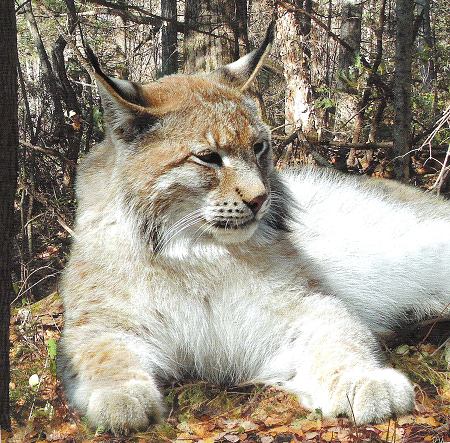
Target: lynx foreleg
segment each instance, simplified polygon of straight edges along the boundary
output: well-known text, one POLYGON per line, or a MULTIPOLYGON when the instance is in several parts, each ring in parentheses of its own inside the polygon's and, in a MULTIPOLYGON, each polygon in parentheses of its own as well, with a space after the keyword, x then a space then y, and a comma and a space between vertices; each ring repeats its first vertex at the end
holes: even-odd
POLYGON ((320 409, 327 416, 341 416, 354 417, 358 424, 382 421, 392 416, 408 413, 414 409, 414 392, 411 384, 403 374, 385 365, 380 358, 378 343, 366 327, 349 313, 334 298, 317 295, 304 298, 302 315, 294 327, 289 351, 295 361, 294 366, 295 376, 284 384, 285 388, 297 394, 303 404, 312 409, 320 409))
POLYGON ((163 400, 153 376, 145 370, 139 358, 133 351, 132 341, 127 342, 113 334, 107 333, 81 344, 81 340, 68 340, 62 339, 59 349, 58 368, 70 402, 74 406, 85 416, 91 426, 95 428, 100 427, 117 435, 126 434, 132 431, 145 429, 151 424, 161 420, 164 411, 163 400), (70 354, 70 360, 65 357, 70 354), (71 347, 70 352, 67 346, 71 347))

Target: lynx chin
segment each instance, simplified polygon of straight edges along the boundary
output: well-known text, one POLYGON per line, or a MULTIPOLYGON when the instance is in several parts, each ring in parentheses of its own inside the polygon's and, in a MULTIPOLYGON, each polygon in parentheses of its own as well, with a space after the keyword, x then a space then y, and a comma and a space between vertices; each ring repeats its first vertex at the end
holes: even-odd
POLYGON ((58 352, 58 370, 69 401, 95 427, 101 426, 117 434, 143 429, 164 417, 164 402, 158 387, 161 381, 191 376, 220 384, 261 383, 278 386, 297 395, 301 403, 309 408, 320 408, 326 416, 353 415, 358 424, 380 421, 414 409, 413 387, 405 376, 384 363, 377 340, 378 336, 427 317, 438 316, 450 301, 450 204, 397 184, 345 177, 329 171, 313 169, 277 173, 273 167, 270 131, 262 120, 247 88, 270 48, 273 37, 273 25, 260 48, 208 75, 174 75, 146 85, 110 78, 104 74, 91 53, 107 122, 106 139, 89 153, 80 165, 77 183, 78 208, 72 253, 61 283, 65 312, 65 325, 58 352))

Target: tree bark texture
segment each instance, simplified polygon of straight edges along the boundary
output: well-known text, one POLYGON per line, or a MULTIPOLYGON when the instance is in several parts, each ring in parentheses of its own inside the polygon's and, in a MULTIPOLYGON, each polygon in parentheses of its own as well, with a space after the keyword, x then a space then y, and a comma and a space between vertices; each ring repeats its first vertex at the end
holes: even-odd
POLYGON ((174 21, 168 21, 163 23, 162 28, 162 75, 168 75, 178 73, 178 54, 177 31, 177 25, 176 21, 177 17, 177 0, 162 0, 161 2, 162 16, 166 18, 176 20, 174 21))
POLYGON ((348 44, 354 50, 351 50, 341 45, 339 50, 338 71, 338 88, 343 91, 352 92, 355 90, 354 83, 358 76, 355 67, 355 59, 360 50, 361 40, 362 5, 360 0, 346 0, 343 5, 342 10, 342 21, 340 31, 340 38, 348 44))
MULTIPOLYGON (((336 111, 338 127, 343 129, 344 138, 350 139, 354 142, 359 141, 359 130, 362 125, 360 118, 364 118, 361 112, 362 105, 358 102, 358 93, 359 71, 356 65, 356 58, 360 51, 361 39, 362 5, 360 0, 345 0, 342 7, 342 20, 340 30, 340 39, 347 44, 346 46, 340 45, 338 57, 337 86, 339 93, 338 92, 336 111)), ((350 168, 357 167, 356 151, 351 151, 347 163, 350 168)))
POLYGON ((185 31, 184 56, 185 72, 190 73, 199 71, 208 72, 212 71, 223 64, 235 61, 248 50, 247 17, 247 6, 245 1, 235 0, 225 2, 221 0, 186 0, 185 13, 185 31), (196 29, 203 31, 207 33, 198 33, 196 29))
POLYGON ((2 123, 2 131, 0 131, 0 284, 0 426, 4 429, 10 430, 9 401, 9 386, 10 378, 9 355, 10 342, 9 338, 10 304, 12 294, 11 269, 12 243, 14 231, 14 200, 16 188, 17 160, 17 155, 19 139, 18 131, 17 84, 17 34, 15 14, 15 5, 13 0, 4 0, 0 9, 0 40, 2 44, 0 50, 0 119, 2 123))
MULTIPOLYGON (((277 28, 280 44, 280 53, 284 68, 284 76, 287 84, 285 96, 285 132, 289 134, 300 128, 307 137, 315 130, 314 103, 311 81, 311 53, 310 42, 311 18, 299 12, 284 12, 278 21, 277 28)), ((311 12, 312 8, 312 0, 296 0, 296 7, 311 12)))
POLYGON ((421 70, 423 84, 423 88, 430 93, 433 89, 436 78, 436 73, 434 61, 435 60, 433 34, 431 23, 431 15, 430 0, 417 0, 417 6, 418 14, 422 16, 422 32, 419 36, 418 43, 418 49, 427 57, 423 57, 423 60, 421 70))
POLYGON ((413 28, 414 16, 413 14, 414 2, 410 0, 397 0, 396 12, 397 18, 396 48, 395 59, 394 94, 394 141, 393 154, 395 158, 394 163, 394 173, 397 179, 405 181, 409 178, 409 157, 407 154, 410 149, 411 111, 412 62, 413 28))

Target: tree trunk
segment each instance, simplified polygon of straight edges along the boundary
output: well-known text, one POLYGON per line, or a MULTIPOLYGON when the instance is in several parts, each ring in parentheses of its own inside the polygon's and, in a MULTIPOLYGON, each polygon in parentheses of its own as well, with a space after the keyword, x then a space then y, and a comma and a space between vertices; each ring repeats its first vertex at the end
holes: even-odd
POLYGON ((186 0, 185 13, 185 40, 184 49, 185 71, 189 73, 200 71, 209 72, 224 64, 238 59, 242 53, 248 51, 247 18, 247 9, 246 2, 239 0, 234 0, 225 2, 221 0, 186 0), (199 33, 194 30, 199 29, 205 33, 199 33))
MULTIPOLYGON (((75 113, 74 118, 81 118, 81 111, 76 93, 67 75, 64 57, 64 53, 67 43, 63 36, 59 36, 53 47, 52 54, 52 59, 54 72, 59 82, 61 94, 61 98, 69 111, 75 113)), ((64 126, 65 132, 65 136, 61 141, 61 146, 64 148, 66 156, 72 163, 62 162, 63 174, 63 183, 67 189, 72 189, 75 181, 76 169, 74 166, 77 163, 81 146, 82 132, 81 128, 72 130, 68 130, 68 126, 64 126)))
MULTIPOLYGON (((359 72, 356 65, 356 58, 360 50, 361 36, 361 30, 362 8, 360 0, 346 0, 343 4, 341 13, 342 17, 340 32, 340 38, 349 45, 352 49, 342 46, 339 47, 337 78, 336 77, 338 91, 336 111, 337 125, 345 135, 344 139, 355 140, 356 118, 360 110, 358 104, 358 94, 357 87, 359 79, 359 72)), ((352 154, 351 152, 349 166, 352 166, 351 162, 352 154)))
POLYGON ((15 15, 15 4, 13 0, 4 0, 0 9, 0 40, 2 44, 0 50, 0 118, 2 122, 2 131, 0 131, 0 227, 0 289, 0 425, 2 429, 10 430, 11 425, 9 411, 9 388, 10 378, 9 355, 10 344, 9 337, 10 305, 11 297, 13 293, 11 275, 12 242, 14 233, 14 200, 16 188, 17 158, 19 136, 18 131, 17 74, 17 33, 15 15))
POLYGON ((421 73, 423 81, 423 87, 425 91, 430 92, 433 90, 436 77, 434 50, 434 44, 431 25, 430 10, 430 0, 417 0, 418 15, 422 15, 422 32, 418 40, 418 49, 427 57, 421 57, 427 61, 422 63, 421 69, 421 73))
POLYGON ((177 14, 177 0, 162 0, 161 3, 162 17, 175 20, 175 21, 168 21, 163 23, 162 30, 162 75, 168 75, 178 73, 178 54, 177 31, 177 22, 176 24, 177 14))
POLYGON ((355 83, 359 74, 355 67, 355 60, 360 50, 361 38, 362 4, 360 0, 346 0, 343 5, 342 10, 342 21, 340 31, 340 38, 353 48, 352 51, 340 45, 339 53, 338 68, 338 88, 343 91, 351 93, 355 90, 355 83))
MULTIPOLYGON (((277 30, 280 37, 280 53, 284 68, 284 76, 287 84, 285 96, 285 131, 288 135, 299 128, 308 139, 316 137, 314 100, 311 82, 311 50, 310 45, 311 17, 298 12, 285 12, 278 21, 277 30)), ((312 13, 312 0, 297 0, 294 6, 312 13)))
MULTIPOLYGON (((363 98, 359 101, 358 94, 359 71, 356 65, 356 59, 360 51, 361 39, 362 5, 360 0, 345 0, 342 7, 342 20, 340 30, 340 38, 349 45, 352 49, 340 45, 339 49, 337 79, 337 86, 338 90, 336 111, 338 128, 342 128, 343 138, 356 143, 360 141, 360 134, 364 121, 364 107, 363 98)), ((355 149, 351 149, 347 161, 347 166, 351 169, 359 169, 360 165, 357 157, 357 153, 355 149)))
POLYGON ((413 24, 414 18, 413 13, 414 3, 410 0, 397 0, 396 12, 397 16, 396 50, 395 57, 394 96, 394 145, 393 149, 394 161, 394 173, 396 178, 405 181, 409 178, 409 157, 408 153, 410 149, 411 111, 411 95, 412 75, 411 68, 412 64, 413 24))

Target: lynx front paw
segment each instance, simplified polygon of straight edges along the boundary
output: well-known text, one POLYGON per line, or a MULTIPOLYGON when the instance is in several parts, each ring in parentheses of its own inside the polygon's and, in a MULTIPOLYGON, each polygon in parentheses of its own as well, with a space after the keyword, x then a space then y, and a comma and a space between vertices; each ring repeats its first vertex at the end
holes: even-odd
POLYGON ((114 386, 98 389, 92 392, 87 409, 86 416, 90 424, 94 427, 101 427, 108 431, 110 431, 116 435, 127 434, 133 431, 146 429, 150 424, 161 420, 164 409, 161 395, 152 381, 130 381, 123 385, 115 388, 114 386))
POLYGON ((341 376, 333 391, 329 410, 323 410, 331 415, 345 415, 351 418, 353 417, 358 425, 383 421, 393 416, 400 415, 410 412, 414 409, 414 393, 412 385, 404 375, 390 367, 366 372, 353 371, 341 376))

